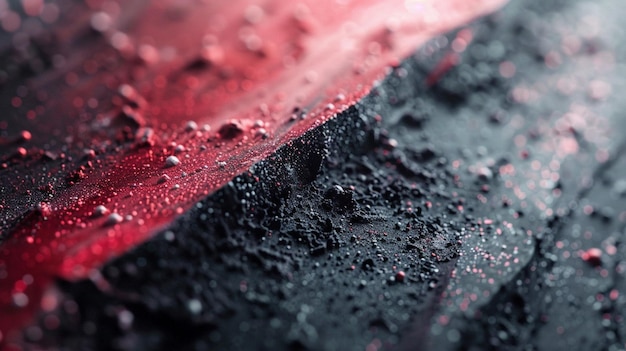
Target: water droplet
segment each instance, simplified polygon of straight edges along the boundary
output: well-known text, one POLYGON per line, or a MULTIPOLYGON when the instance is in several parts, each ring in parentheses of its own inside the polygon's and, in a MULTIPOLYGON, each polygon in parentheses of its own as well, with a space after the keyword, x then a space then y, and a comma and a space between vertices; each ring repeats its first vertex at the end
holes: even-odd
POLYGON ((185 130, 188 132, 194 131, 198 129, 198 126, 196 122, 194 121, 189 121, 186 123, 185 130))
POLYGON ((199 300, 195 299, 191 299, 188 303, 188 306, 187 306, 190 312, 195 315, 199 314, 202 310, 202 304, 199 300))
POLYGON ((173 167, 178 165, 179 163, 180 165, 180 160, 175 156, 168 156, 165 162, 165 166, 168 167, 173 167))
POLYGON ((27 141, 31 140, 32 136, 32 135, 29 130, 25 130, 21 132, 20 136, 23 141, 27 141))
POLYGON ((262 20, 265 14, 263 9, 260 6, 256 5, 251 5, 246 8, 244 13, 244 17, 247 22, 251 24, 256 24, 262 20))
POLYGON ((111 214, 110 214, 105 224, 108 225, 113 225, 121 223, 124 220, 122 216, 117 213, 113 213, 111 214))
POLYGON ((21 293, 16 293, 12 295, 13 302, 15 306, 20 307, 24 307, 28 305, 29 301, 28 296, 23 293, 19 292, 21 293))
POLYGON ((104 32, 108 31, 111 27, 112 21, 112 19, 107 13, 103 12, 96 12, 91 18, 90 22, 92 29, 98 32, 104 32))
POLYGON ((110 211, 103 205, 99 205, 94 209, 93 214, 96 217, 100 217, 108 213, 110 211))

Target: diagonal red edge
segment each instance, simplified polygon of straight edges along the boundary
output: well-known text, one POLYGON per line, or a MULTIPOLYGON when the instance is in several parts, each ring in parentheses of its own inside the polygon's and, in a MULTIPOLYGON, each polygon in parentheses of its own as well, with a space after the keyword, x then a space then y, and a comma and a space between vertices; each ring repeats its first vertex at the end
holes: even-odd
MULTIPOLYGON (((0 141, 1 228, 8 239, 0 245, 0 342, 16 341, 37 310, 55 308, 54 296, 46 292, 54 278, 75 279, 88 277, 93 269, 150 237, 199 200, 294 138, 332 118, 367 94, 373 83, 427 39, 498 8, 505 0, 388 0, 308 0, 297 2, 277 1, 173 1, 116 3, 91 1, 91 7, 69 1, 59 3, 60 18, 51 26, 54 69, 47 70, 2 96, 1 106, 12 111, 2 123, 10 137, 0 141), (175 166, 166 161, 170 155, 181 161, 175 166), (98 213, 100 204, 111 212, 98 213)), ((51 21, 45 9, 38 11, 43 22, 51 21)), ((14 29, 13 41, 25 28, 14 29)), ((30 17, 37 17, 37 9, 29 9, 30 17)))

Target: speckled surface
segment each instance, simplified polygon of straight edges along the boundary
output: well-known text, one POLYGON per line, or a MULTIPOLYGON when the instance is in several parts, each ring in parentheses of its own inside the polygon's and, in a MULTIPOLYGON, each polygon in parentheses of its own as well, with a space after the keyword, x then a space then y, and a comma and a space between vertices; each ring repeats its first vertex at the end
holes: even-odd
POLYGON ((512 1, 502 11, 448 35, 430 41, 393 71, 355 106, 284 147, 191 208, 152 239, 112 261, 83 281, 60 280, 46 296, 56 303, 24 332, 26 346, 75 349, 325 350, 624 350, 624 257, 622 241, 626 225, 625 103, 619 94, 626 84, 626 37, 620 21, 625 13, 618 1, 512 1))

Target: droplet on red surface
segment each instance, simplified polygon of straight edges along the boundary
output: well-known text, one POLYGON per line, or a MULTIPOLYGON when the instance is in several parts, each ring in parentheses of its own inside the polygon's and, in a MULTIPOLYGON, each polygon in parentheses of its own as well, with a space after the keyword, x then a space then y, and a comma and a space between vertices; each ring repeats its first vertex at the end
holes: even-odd
POLYGON ((121 223, 124 219, 122 216, 117 213, 112 213, 108 218, 106 222, 106 225, 113 225, 121 223))
POLYGON ((158 62, 160 58, 159 52, 158 51, 154 46, 146 44, 142 44, 138 49, 138 55, 142 62, 146 64, 150 65, 154 64, 158 62))
POLYGON ((185 127, 185 130, 188 132, 194 131, 198 129, 198 126, 196 122, 194 121, 188 121, 185 127))
POLYGON ((165 166, 168 167, 173 167, 178 165, 179 163, 180 165, 180 160, 175 156, 168 156, 165 162, 165 166))
POLYGON ((222 48, 218 45, 206 45, 201 49, 200 56, 205 64, 219 65, 223 60, 224 56, 224 52, 222 48))
POLYGON ((263 18, 265 14, 263 8, 257 5, 251 5, 246 8, 244 13, 244 17, 247 22, 251 24, 255 24, 261 21, 263 18))
POLYGON ((93 214, 96 217, 100 217, 108 213, 110 211, 103 205, 99 205, 94 209, 93 214))
POLYGON ((265 139, 269 137, 269 134, 265 128, 259 128, 256 133, 255 136, 259 137, 263 139, 265 139))
POLYGON ((90 22, 92 29, 98 32, 104 32, 108 31, 111 27, 112 23, 112 19, 111 16, 104 12, 96 12, 91 18, 90 22))
POLYGON ((12 295, 13 302, 16 307, 25 307, 28 305, 29 301, 28 296, 25 294, 20 292, 12 295))

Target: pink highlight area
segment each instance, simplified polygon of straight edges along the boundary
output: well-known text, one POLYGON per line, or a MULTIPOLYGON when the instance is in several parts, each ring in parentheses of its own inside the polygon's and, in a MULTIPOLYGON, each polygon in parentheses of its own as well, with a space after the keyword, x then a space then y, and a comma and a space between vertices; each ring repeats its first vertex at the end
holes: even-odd
MULTIPOLYGON (((90 2, 58 9, 59 21, 50 28, 59 39, 57 55, 64 62, 27 82, 28 92, 22 92, 11 103, 17 114, 27 116, 14 123, 20 128, 20 148, 1 150, 3 179, 10 183, 0 206, 14 224, 4 234, 7 239, 0 246, 0 346, 17 347, 21 329, 32 321, 38 310, 49 310, 55 301, 49 291, 54 278, 74 280, 89 277, 96 268, 154 235, 191 206, 293 139, 331 119, 366 95, 377 80, 429 38, 497 9, 504 0, 343 1, 315 0, 296 1, 270 1, 138 2, 90 2), (37 192, 24 176, 45 182, 38 189, 47 196, 22 196, 37 192), (96 37, 85 44, 85 31, 96 37)), ((444 63, 427 79, 430 84, 447 71, 470 40, 472 32, 462 32, 444 63)), ((42 1, 24 1, 27 16, 40 16, 43 23, 52 21, 42 1)), ((19 34, 21 20, 11 11, 2 22, 4 29, 19 34)))

